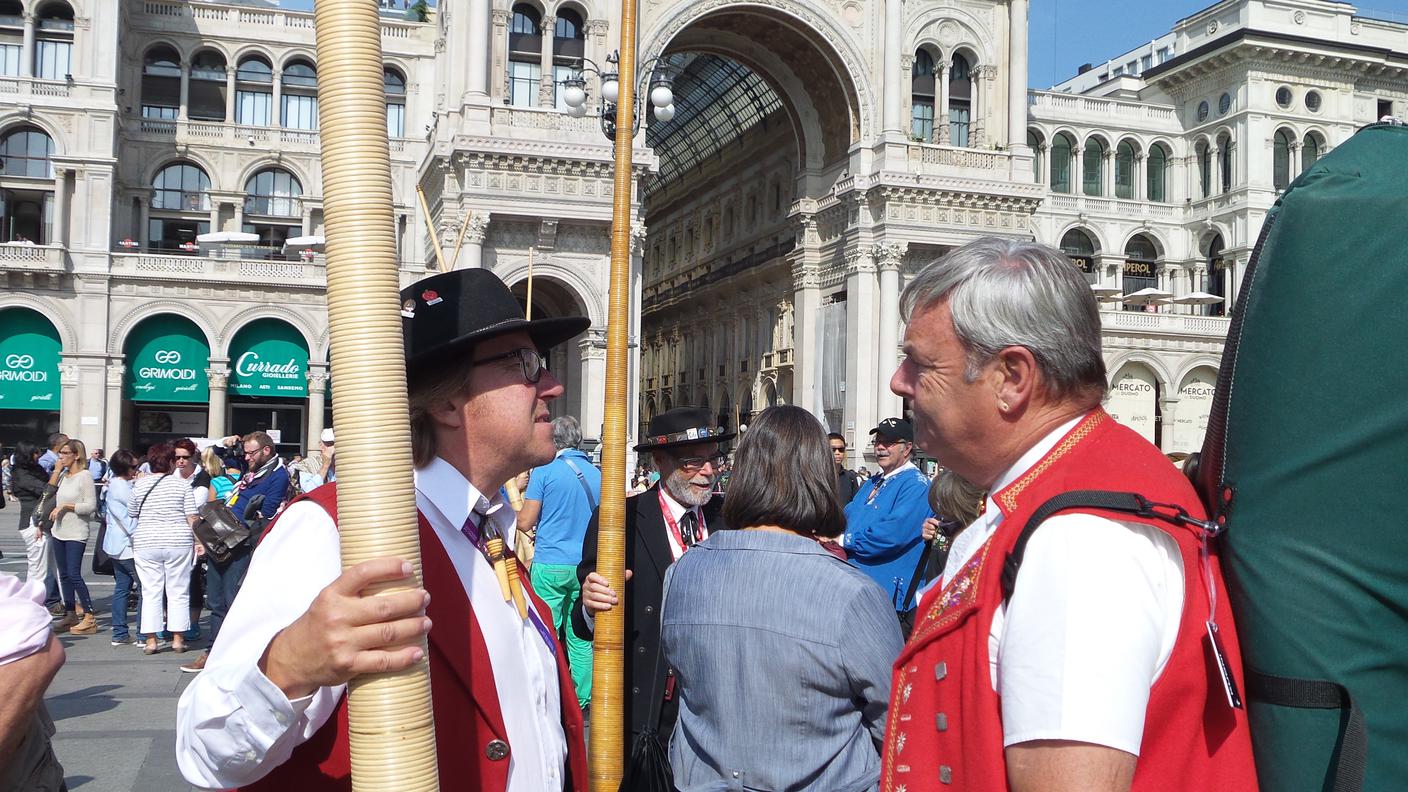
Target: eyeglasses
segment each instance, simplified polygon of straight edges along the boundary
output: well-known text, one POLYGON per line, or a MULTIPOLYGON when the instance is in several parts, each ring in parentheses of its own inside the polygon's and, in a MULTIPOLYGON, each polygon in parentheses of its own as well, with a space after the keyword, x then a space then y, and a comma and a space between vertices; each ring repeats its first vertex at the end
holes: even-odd
POLYGON ((873 446, 878 447, 884 446, 886 447, 890 447, 901 444, 908 444, 909 441, 901 439, 882 439, 877 437, 872 443, 873 446))
POLYGON ((193 457, 189 454, 177 454, 173 456, 177 460, 188 460, 193 457))
POLYGON ((243 456, 247 457, 251 457, 258 456, 263 450, 263 448, 258 448, 254 450, 247 450, 243 452, 243 456))
POLYGON ((59 456, 68 455, 74 455, 74 452, 70 450, 60 450, 58 453, 59 456))
POLYGON ((518 358, 524 378, 530 384, 537 384, 545 367, 545 362, 542 356, 536 349, 525 347, 500 354, 470 361, 470 366, 477 366, 499 361, 518 358))
POLYGON ((845 446, 838 447, 834 446, 829 448, 832 453, 845 453, 847 450, 845 446))
POLYGON ((701 469, 707 464, 717 468, 726 460, 726 456, 721 453, 717 453, 711 456, 680 458, 676 459, 680 469, 690 473, 696 472, 701 469))

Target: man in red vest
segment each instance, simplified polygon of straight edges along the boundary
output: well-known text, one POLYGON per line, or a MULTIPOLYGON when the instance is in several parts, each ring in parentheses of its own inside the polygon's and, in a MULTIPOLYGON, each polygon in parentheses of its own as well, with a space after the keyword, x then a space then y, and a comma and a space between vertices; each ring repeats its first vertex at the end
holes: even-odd
POLYGON ((914 405, 916 443, 949 469, 988 490, 985 512, 955 539, 941 580, 922 599, 912 637, 896 662, 881 776, 881 790, 1077 790, 1256 789, 1247 720, 1237 695, 1243 681, 1237 639, 1216 554, 1205 555, 1203 528, 1108 510, 1077 508, 1058 512, 1031 534, 1008 590, 1002 573, 1020 533, 1036 509, 1057 494, 1080 490, 1130 491, 1206 519, 1192 488, 1153 445, 1100 409, 1106 386, 1099 312, 1086 281, 1061 252, 1032 242, 985 238, 953 251, 918 274, 903 294, 906 358, 892 378, 891 388, 914 405))
POLYGON ((342 571, 336 522, 336 484, 328 484, 290 505, 265 535, 203 672, 180 697, 176 758, 185 778, 201 787, 311 792, 351 789, 345 691, 347 681, 360 673, 405 669, 422 658, 414 641, 427 632, 440 777, 445 787, 503 792, 583 792, 587 784, 581 713, 550 614, 531 590, 528 620, 505 600, 484 549, 488 538, 512 536, 515 519, 500 493, 501 484, 521 471, 552 460, 554 454, 547 403, 564 392, 560 383, 544 366, 542 351, 584 332, 589 320, 579 317, 526 320, 508 288, 487 270, 471 269, 439 274, 419 282, 401 293, 424 589, 366 599, 361 594, 369 584, 406 578, 411 568, 399 559, 377 559, 342 571))

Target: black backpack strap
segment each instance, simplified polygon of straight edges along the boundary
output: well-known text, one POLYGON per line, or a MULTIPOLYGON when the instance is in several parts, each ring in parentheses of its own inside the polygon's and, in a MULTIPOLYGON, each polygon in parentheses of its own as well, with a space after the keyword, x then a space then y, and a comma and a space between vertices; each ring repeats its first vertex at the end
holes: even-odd
POLYGON ((1356 792, 1362 789, 1367 758, 1367 729, 1364 716, 1346 687, 1333 681, 1290 678, 1260 673, 1248 667, 1244 669, 1249 699, 1271 705, 1306 709, 1337 709, 1348 716, 1343 718, 1337 746, 1337 754, 1332 762, 1333 784, 1326 788, 1335 792, 1356 792))
POLYGON ((1181 505, 1154 503, 1136 493, 1093 490, 1080 490, 1060 494, 1048 500, 1036 509, 1023 527, 1013 548, 1006 558, 1001 578, 1004 603, 1011 598, 1027 544, 1034 532, 1048 518, 1061 511, 1077 508, 1121 512, 1140 517, 1158 519, 1174 525, 1192 525, 1215 537, 1221 529, 1215 524, 1193 518, 1181 505))

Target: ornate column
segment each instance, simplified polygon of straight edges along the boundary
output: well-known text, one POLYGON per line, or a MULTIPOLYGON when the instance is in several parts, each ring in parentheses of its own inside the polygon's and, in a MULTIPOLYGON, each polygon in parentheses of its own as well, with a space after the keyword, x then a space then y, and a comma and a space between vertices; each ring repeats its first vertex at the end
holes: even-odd
POLYGON ((901 134, 901 110, 900 106, 901 86, 901 73, 903 0, 885 0, 884 6, 883 79, 883 119, 882 132, 886 134, 901 134))
POLYGON ((492 29, 492 71, 490 75, 490 96, 495 104, 508 95, 507 86, 508 82, 507 45, 508 29, 511 18, 511 11, 506 8, 495 8, 491 11, 492 29))
POLYGON ((1085 196, 1084 187, 1084 154, 1083 150, 1073 150, 1071 158, 1071 196, 1085 196))
POLYGON ((188 119, 190 76, 191 62, 184 60, 180 64, 181 73, 180 76, 180 89, 178 119, 183 121, 188 119))
POLYGON ((209 224, 211 232, 216 232, 221 230, 219 226, 219 215, 222 202, 217 199, 210 199, 210 207, 209 224))
POLYGON ((1167 453, 1176 449, 1176 422, 1175 418, 1178 404, 1180 400, 1175 391, 1175 395, 1163 394, 1160 400, 1159 430, 1160 450, 1167 453))
POLYGON ((1143 151, 1136 151, 1134 155, 1131 177, 1131 195, 1134 200, 1148 201, 1147 186, 1147 179, 1143 178, 1145 165, 1145 157, 1143 151))
POLYGON ((554 55, 554 48, 556 17, 551 15, 544 15, 541 22, 540 79, 538 106, 545 108, 555 107, 555 86, 553 77, 554 55))
POLYGON ((974 148, 986 148, 989 142, 988 121, 990 117, 995 125, 996 119, 992 105, 993 87, 997 72, 996 65, 981 65, 975 69, 976 75, 972 103, 974 107, 971 112, 974 128, 970 146, 974 148))
POLYGON ((35 35, 37 16, 31 11, 23 13, 24 22, 20 69, 20 76, 24 78, 30 78, 34 76, 35 35))
POLYGON ((121 446, 121 424, 123 396, 122 392, 126 367, 122 357, 118 356, 108 362, 105 368, 105 385, 103 439, 103 447, 110 454, 121 446))
POLYGON ((54 167, 55 198, 51 232, 51 238, 44 241, 49 244, 56 243, 67 247, 69 236, 69 202, 67 185, 70 169, 65 167, 54 167))
POLYGON ((228 378, 229 378, 228 360, 220 360, 212 359, 210 368, 204 370, 208 378, 209 393, 207 437, 217 438, 225 436, 227 429, 226 423, 228 378))
POLYGON ((471 55, 467 66, 469 95, 478 98, 487 98, 489 92, 488 61, 490 50, 490 0, 470 0, 467 12, 471 55))
POLYGON ((282 98, 282 71, 276 68, 273 73, 273 92, 272 101, 273 107, 271 108, 270 121, 271 126, 276 127, 283 127, 282 98))
POLYGON ((225 122, 229 124, 236 123, 236 97, 237 91, 236 80, 237 68, 234 66, 227 66, 226 71, 226 93, 225 122))
POLYGON ((138 206, 138 230, 137 228, 138 240, 142 246, 138 249, 145 249, 149 243, 150 220, 150 194, 142 194, 137 196, 138 206))
POLYGON ((868 248, 847 250, 845 265, 847 338, 846 336, 845 417, 848 425, 853 421, 858 444, 863 433, 876 424, 877 415, 874 350, 878 347, 876 313, 876 266, 873 250, 868 248))
POLYGON ((1220 162, 1220 149, 1216 147, 1209 147, 1209 176, 1210 188, 1209 193, 1206 197, 1210 198, 1219 195, 1223 192, 1224 186, 1222 183, 1222 170, 1220 162))
POLYGON ((1008 145, 1011 150, 1020 152, 1025 150, 1025 131, 1027 119, 1028 93, 1028 20, 1029 0, 1011 0, 1009 10, 1008 60, 1009 64, 1008 85, 1008 145))
POLYGON ((1112 147, 1102 153, 1102 175, 1101 194, 1103 197, 1114 198, 1115 194, 1114 186, 1115 182, 1114 169, 1114 151, 1112 147))
POLYGON ((483 268, 483 247, 490 221, 490 214, 471 211, 465 238, 465 246, 459 261, 452 263, 453 267, 457 269, 472 268, 483 268))
POLYGON ((877 415, 882 417, 899 416, 902 400, 889 389, 889 382, 899 356, 898 352, 901 320, 899 314, 899 275, 908 246, 908 242, 889 242, 875 245, 874 257, 878 265, 879 279, 878 353, 875 375, 877 379, 876 398, 877 415))
POLYGON ((308 397, 307 428, 305 438, 305 448, 310 451, 315 447, 324 428, 324 416, 326 409, 326 391, 330 376, 326 363, 310 363, 306 376, 308 384, 308 397))
POLYGON ((949 74, 952 62, 943 59, 940 63, 936 64, 937 102, 935 109, 935 137, 934 141, 942 145, 947 145, 950 140, 949 103, 949 74))
POLYGON ((589 329, 578 343, 582 376, 579 391, 579 403, 577 414, 584 436, 600 441, 604 418, 604 403, 603 399, 606 361, 606 330, 602 327, 589 329))

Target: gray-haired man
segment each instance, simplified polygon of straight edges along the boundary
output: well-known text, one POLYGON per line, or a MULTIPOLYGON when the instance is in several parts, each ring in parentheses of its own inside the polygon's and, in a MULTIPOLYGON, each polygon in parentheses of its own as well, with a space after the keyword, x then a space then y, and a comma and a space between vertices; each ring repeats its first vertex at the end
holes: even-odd
POLYGON ((576 635, 570 627, 570 609, 581 591, 576 569, 582 558, 583 540, 592 515, 600 501, 601 473, 578 447, 583 439, 577 420, 569 415, 552 420, 552 438, 558 450, 553 461, 532 471, 523 506, 517 517, 518 530, 535 537, 535 553, 530 572, 533 587, 553 614, 555 630, 566 633, 568 657, 579 703, 584 709, 589 702, 592 670, 592 645, 576 635))

